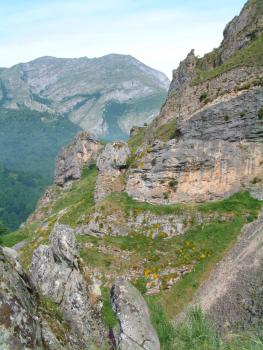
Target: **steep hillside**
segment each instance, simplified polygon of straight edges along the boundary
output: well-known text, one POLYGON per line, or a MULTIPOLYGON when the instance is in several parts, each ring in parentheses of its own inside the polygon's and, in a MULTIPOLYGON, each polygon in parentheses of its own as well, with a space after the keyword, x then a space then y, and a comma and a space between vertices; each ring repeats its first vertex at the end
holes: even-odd
POLYGON ((147 123, 157 115, 160 107, 164 100, 169 85, 169 81, 165 75, 147 66, 130 56, 112 54, 98 58, 63 59, 52 57, 43 57, 27 63, 22 63, 8 69, 4 69, 0 74, 1 86, 0 98, 2 107, 9 108, 17 108, 24 106, 33 110, 64 114, 74 123, 79 125, 82 129, 92 131, 101 137, 112 140, 120 138, 127 138, 131 125, 147 123))
POLYGON ((263 260, 262 239, 263 181, 263 72, 260 57, 262 22, 261 1, 250 0, 237 18, 227 26, 224 40, 214 61, 209 55, 199 61, 192 51, 175 72, 166 102, 157 118, 147 127, 134 127, 129 142, 115 141, 103 145, 90 133, 82 132, 58 155, 54 185, 46 190, 37 207, 21 229, 2 237, 2 245, 16 248, 19 254, 19 261, 15 250, 0 249, 0 271, 3 281, 0 287, 0 316, 0 336, 9 344, 17 343, 21 347, 48 349, 68 349, 179 350, 261 350, 263 346, 262 319, 263 312, 262 265, 263 260), (38 317, 32 319, 28 316, 32 313, 38 317), (11 333, 14 326, 17 330, 16 334, 11 333))
POLYGON ((25 221, 30 213, 35 210, 35 206, 45 187, 49 184, 47 180, 39 175, 33 173, 14 171, 1 167, 0 168, 0 222, 2 221, 7 226, 9 230, 14 230, 18 228, 21 223, 25 221))

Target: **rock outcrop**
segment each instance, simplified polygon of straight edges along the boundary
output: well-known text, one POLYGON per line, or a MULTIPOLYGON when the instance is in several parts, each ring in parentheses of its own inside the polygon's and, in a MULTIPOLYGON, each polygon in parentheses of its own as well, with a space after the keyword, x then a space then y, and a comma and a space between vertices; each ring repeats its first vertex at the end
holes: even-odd
POLYGON ((240 14, 240 15, 235 17, 226 27, 224 31, 224 39, 219 49, 221 62, 224 62, 228 59, 237 51, 241 49, 251 41, 260 36, 263 32, 263 6, 261 0, 249 0, 245 5, 240 14))
POLYGON ((247 329, 251 326, 255 325, 263 318, 263 306, 262 308, 263 292, 262 284, 263 278, 263 212, 257 220, 245 226, 237 242, 211 274, 210 278, 200 287, 193 304, 201 306, 218 330, 222 333, 226 333, 230 331, 234 331, 241 326, 247 329))
POLYGON ((27 276, 23 270, 19 262, 15 251, 7 248, 0 247, 0 274, 1 278, 0 289, 0 348, 4 350, 9 350, 44 349, 42 341, 40 319, 38 318, 37 305, 37 298, 33 291, 33 288, 27 276))
POLYGON ((237 62, 227 60, 251 43, 260 47, 258 40, 263 31, 263 7, 261 2, 252 0, 247 3, 239 16, 234 19, 226 28, 224 41, 218 49, 200 59, 195 57, 193 49, 174 72, 167 99, 158 117, 146 128, 144 143, 137 152, 133 166, 129 171, 127 177, 126 190, 129 195, 136 199, 153 203, 162 203, 199 202, 225 198, 234 193, 241 190, 249 190, 251 194, 257 198, 262 198, 257 193, 263 178, 263 91, 262 87, 263 75, 262 64, 260 60, 249 61, 249 52, 245 52, 242 59, 236 58, 237 62), (164 142, 158 139, 158 130, 168 130, 170 124, 173 129, 171 135, 172 139, 164 142))
POLYGON ((97 163, 97 167, 99 171, 99 174, 97 179, 95 197, 97 200, 105 197, 112 192, 121 192, 124 188, 124 183, 121 177, 122 174, 127 167, 128 159, 130 155, 130 151, 127 143, 123 142, 114 142, 106 145, 106 146, 102 153, 98 156, 97 163))
POLYGON ((70 340, 75 346, 82 347, 86 346, 90 340, 99 343, 107 337, 103 338, 104 330, 100 320, 99 309, 90 301, 89 296, 88 285, 81 273, 78 262, 78 255, 76 242, 74 232, 70 227, 57 224, 54 229, 50 237, 50 246, 39 246, 34 253, 30 270, 30 275, 33 283, 37 290, 43 295, 50 298, 54 302, 59 305, 63 312, 65 320, 70 324, 70 340))
POLYGON ((263 155, 262 144, 257 144, 245 142, 241 143, 234 143, 216 140, 212 141, 204 141, 191 139, 187 141, 182 141, 178 143, 174 140, 166 143, 160 142, 153 144, 151 150, 138 160, 139 167, 131 169, 129 171, 126 189, 129 195, 138 200, 156 203, 200 202, 223 198, 227 197, 241 189, 243 185, 251 184, 256 176, 262 175, 263 155))
POLYGON ((90 165, 91 163, 96 161, 97 156, 99 152, 102 148, 102 146, 95 136, 87 132, 80 132, 75 138, 71 144, 62 149, 57 158, 56 165, 54 182, 59 186, 63 186, 70 181, 77 180, 81 178, 81 173, 84 167, 90 165))
POLYGON ((113 308, 116 313, 120 327, 120 332, 117 341, 118 350, 160 350, 160 345, 158 337, 154 329, 151 324, 150 318, 147 305, 139 291, 128 282, 120 278, 114 284, 111 291, 111 297, 113 308))

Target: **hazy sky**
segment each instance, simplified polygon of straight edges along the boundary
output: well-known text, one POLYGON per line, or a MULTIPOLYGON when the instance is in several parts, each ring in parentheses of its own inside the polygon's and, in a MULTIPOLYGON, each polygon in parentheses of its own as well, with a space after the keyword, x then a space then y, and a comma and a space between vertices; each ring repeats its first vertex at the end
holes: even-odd
POLYGON ((7 67, 20 62, 25 62, 41 56, 74 57, 96 57, 111 53, 131 54, 146 64, 164 72, 170 77, 172 71, 191 49, 195 47, 197 55, 202 55, 218 45, 222 39, 222 32, 227 22, 240 12, 245 0, 109 0, 0 0, 0 67, 7 67))

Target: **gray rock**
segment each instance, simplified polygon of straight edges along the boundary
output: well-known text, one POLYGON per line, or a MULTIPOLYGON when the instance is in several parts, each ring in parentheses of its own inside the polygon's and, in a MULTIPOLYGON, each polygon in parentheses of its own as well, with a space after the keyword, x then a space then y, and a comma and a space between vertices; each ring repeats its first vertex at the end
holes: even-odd
POLYGON ((98 168, 100 172, 109 171, 120 170, 123 168, 125 168, 127 160, 130 154, 130 151, 128 146, 127 143, 123 142, 111 142, 113 143, 108 143, 103 151, 99 156, 96 163, 98 168))
POLYGON ((9 249, 4 249, 0 246, 0 333, 0 345, 1 349, 14 350, 43 349, 41 334, 41 328, 37 311, 37 301, 30 282, 18 261, 16 257, 16 252, 9 249))
POLYGON ((99 170, 99 173, 96 184, 95 199, 97 200, 101 199, 105 197, 112 192, 119 192, 123 190, 123 182, 121 178, 122 174, 126 168, 128 159, 130 155, 130 151, 127 143, 123 142, 114 142, 106 145, 105 149, 103 151, 99 156, 97 160, 97 166, 99 170))
POLYGON ((66 262, 67 266, 72 267, 78 267, 78 258, 79 254, 75 235, 74 231, 71 227, 64 225, 56 224, 50 236, 50 241, 54 257, 56 261, 60 261, 61 263, 66 262))
POLYGON ((240 14, 233 19, 226 27, 224 31, 224 39, 220 47, 221 56, 221 62, 224 62, 228 59, 237 51, 243 48, 247 44, 253 40, 260 35, 263 31, 263 14, 262 5, 260 0, 249 0, 245 5, 242 10, 240 14))
POLYGON ((120 333, 117 340, 118 348, 121 350, 160 350, 160 345, 158 337, 151 323, 147 305, 139 291, 128 282, 120 278, 114 284, 111 291, 111 299, 113 308, 116 313, 120 326, 120 333))
POLYGON ((98 312, 96 305, 92 305, 89 296, 88 285, 80 271, 78 265, 78 253, 74 231, 68 226, 56 224, 50 237, 51 246, 40 246, 34 252, 30 269, 30 273, 33 284, 40 291, 42 295, 50 297, 55 303, 59 304, 70 327, 70 342, 79 348, 85 347, 90 339, 98 343, 104 339, 100 339, 104 333, 104 329, 101 322, 101 317, 98 312))
POLYGON ((148 153, 143 151, 142 156, 138 156, 138 167, 129 170, 127 179, 126 190, 129 195, 138 200, 164 204, 186 202, 200 202, 225 198, 242 189, 248 184, 257 176, 261 174, 263 165, 263 145, 259 142, 232 142, 217 140, 205 141, 190 139, 178 143, 174 140, 165 143, 159 142, 154 143, 148 153))
POLYGON ((85 132, 80 132, 75 138, 71 144, 62 149, 57 158, 56 165, 54 182, 58 185, 63 186, 67 183, 71 181, 77 180, 81 178, 81 173, 83 168, 96 160, 99 151, 101 150, 102 146, 98 140, 91 133, 85 132))
POLYGON ((250 91, 245 91, 231 99, 214 104, 206 107, 201 111, 191 116, 191 118, 185 121, 178 121, 178 129, 180 132, 181 138, 185 140, 192 139, 199 139, 204 141, 213 140, 224 140, 234 142, 242 140, 253 141, 259 141, 263 139, 263 120, 258 117, 263 104, 263 87, 256 87, 249 90, 250 91))

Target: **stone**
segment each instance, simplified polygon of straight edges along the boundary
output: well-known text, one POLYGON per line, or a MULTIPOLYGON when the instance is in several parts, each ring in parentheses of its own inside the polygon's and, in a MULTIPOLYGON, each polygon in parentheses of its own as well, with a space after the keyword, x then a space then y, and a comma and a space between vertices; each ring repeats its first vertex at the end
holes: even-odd
POLYGON ((126 168, 128 159, 130 155, 130 151, 127 143, 123 142, 113 142, 107 144, 105 148, 98 157, 97 162, 97 166, 99 173, 96 184, 95 199, 98 200, 104 198, 112 192, 119 192, 123 190, 123 182, 121 176, 126 168))
POLYGON ((178 143, 174 140, 164 143, 159 142, 153 145, 152 150, 139 159, 139 167, 130 169, 127 178, 126 190, 129 195, 137 200, 160 204, 167 204, 185 202, 203 202, 225 198, 246 187, 252 180, 255 177, 262 172, 263 162, 263 147, 262 143, 244 142, 239 143, 217 140, 205 141, 190 139, 178 143))
POLYGON ((120 332, 117 341, 118 349, 123 350, 160 350, 160 343, 156 332, 151 324, 149 313, 147 305, 139 291, 127 281, 119 277, 114 284, 111 290, 111 297, 112 305, 118 319, 120 326, 120 332))
POLYGON ((70 227, 65 225, 56 224, 50 236, 50 241, 54 257, 56 261, 60 261, 62 264, 65 260, 68 267, 78 267, 78 258, 79 254, 75 235, 74 230, 70 227))
POLYGON ((71 144, 62 149, 57 158, 56 163, 55 175, 54 182, 60 186, 64 186, 70 182, 81 178, 81 174, 84 167, 89 165, 93 162, 95 162, 98 154, 102 147, 102 146, 95 136, 90 133, 86 132, 80 132, 75 138, 71 144))
POLYGON ((100 337, 104 334, 104 328, 102 324, 101 317, 96 306, 92 304, 89 294, 87 282, 84 278, 79 268, 78 262, 79 256, 74 231, 69 227, 64 225, 56 224, 50 236, 50 240, 51 246, 39 246, 34 252, 30 269, 30 276, 35 287, 40 291, 43 296, 51 298, 52 301, 58 304, 63 312, 65 320, 70 324, 70 342, 75 346, 81 349, 87 345, 89 341, 93 340, 99 344, 104 339, 100 337))
POLYGON ((0 345, 1 349, 12 350, 44 349, 41 336, 41 327, 38 316, 37 307, 37 300, 31 284, 16 257, 16 252, 8 249, 0 247, 0 278, 1 282, 0 287, 0 345))

